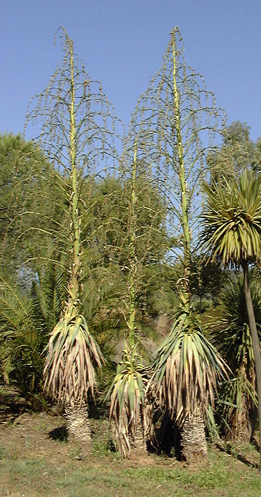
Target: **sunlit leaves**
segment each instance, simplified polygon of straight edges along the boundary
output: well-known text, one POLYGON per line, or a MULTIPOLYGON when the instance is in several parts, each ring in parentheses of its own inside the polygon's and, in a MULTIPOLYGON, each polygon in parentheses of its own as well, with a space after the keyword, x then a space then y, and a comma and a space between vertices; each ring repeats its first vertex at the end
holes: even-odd
POLYGON ((161 404, 169 409, 171 415, 175 417, 178 421, 182 422, 187 415, 193 415, 199 403, 206 412, 209 404, 213 407, 218 378, 227 377, 228 370, 223 360, 211 343, 206 339, 202 333, 199 323, 190 310, 190 314, 185 313, 181 313, 174 322, 170 333, 163 343, 156 352, 156 357, 153 365, 154 371, 151 381, 155 380, 158 386, 159 396, 161 404))
MULTIPOLYGON (((257 406, 256 377, 254 359, 253 344, 248 322, 248 317, 244 292, 243 275, 238 275, 232 275, 220 293, 219 308, 218 306, 214 317, 210 316, 208 324, 211 334, 211 340, 228 363, 235 377, 229 384, 222 384, 221 397, 221 401, 219 407, 233 437, 245 435, 244 428, 248 428, 250 424, 250 413, 256 403, 257 406)), ((260 285, 256 277, 252 284, 253 305, 255 313, 257 327, 261 332, 260 285)), ((250 437, 251 433, 248 431, 250 437)))
POLYGON ((49 340, 48 349, 44 372, 46 379, 45 386, 60 403, 69 404, 74 401, 80 402, 86 399, 89 389, 93 395, 96 384, 95 375, 95 366, 101 367, 104 360, 98 346, 89 331, 87 323, 84 317, 78 313, 74 307, 69 306, 52 332, 49 340))
POLYGON ((107 395, 108 399, 110 396, 110 420, 114 423, 116 440, 117 444, 122 455, 126 457, 129 455, 131 447, 131 439, 135 441, 135 437, 138 427, 145 434, 147 427, 145 392, 148 381, 148 372, 138 355, 136 345, 131 348, 126 346, 123 352, 122 361, 118 364, 116 374, 107 395))
POLYGON ((243 261, 258 261, 261 257, 261 178, 246 170, 240 177, 238 181, 234 180, 230 182, 225 180, 222 184, 216 182, 210 186, 205 183, 205 205, 203 213, 201 217, 203 230, 202 239, 204 249, 211 254, 212 259, 219 258, 224 265, 232 261, 239 264, 243 261))

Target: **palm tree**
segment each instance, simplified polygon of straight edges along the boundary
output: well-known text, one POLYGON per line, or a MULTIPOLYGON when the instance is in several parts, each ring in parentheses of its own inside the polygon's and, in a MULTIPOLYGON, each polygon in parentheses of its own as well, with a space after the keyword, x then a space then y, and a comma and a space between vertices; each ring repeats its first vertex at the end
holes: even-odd
POLYGON ((5 382, 15 388, 31 407, 36 407, 45 403, 42 378, 43 374, 44 360, 43 353, 48 341, 48 336, 60 316, 66 294, 66 282, 67 276, 61 266, 51 263, 40 273, 36 274, 31 289, 28 294, 12 281, 0 275, 0 345, 1 367, 5 382))
MULTIPOLYGON (((261 263, 261 176, 255 176, 251 171, 244 170, 238 181, 229 182, 224 178, 221 183, 214 182, 210 185, 205 185, 206 202, 202 216, 202 222, 203 232, 201 237, 204 249, 209 253, 212 260, 218 257, 222 265, 235 264, 243 269, 244 281, 244 290, 249 326, 252 338, 257 382, 260 448, 261 446, 261 359, 260 348, 250 288, 249 264, 261 263)), ((260 471, 261 469, 261 451, 260 453, 260 471)))
MULTIPOLYGON (((211 335, 211 340, 215 345, 229 366, 232 371, 234 376, 233 380, 222 385, 220 406, 222 409, 222 417, 225 421, 225 429, 229 438, 243 440, 251 440, 255 428, 257 413, 256 379, 252 339, 249 327, 247 311, 244 290, 243 275, 233 273, 221 291, 219 299, 219 305, 214 317, 211 316, 208 323, 211 335)), ((260 293, 260 288, 256 277, 251 286, 255 315, 259 329, 261 324, 260 293)))

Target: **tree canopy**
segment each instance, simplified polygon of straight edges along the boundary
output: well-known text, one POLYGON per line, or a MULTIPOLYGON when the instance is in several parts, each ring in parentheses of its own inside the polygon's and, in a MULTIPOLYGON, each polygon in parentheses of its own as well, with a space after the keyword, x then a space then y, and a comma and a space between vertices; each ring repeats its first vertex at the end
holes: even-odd
POLYGON ((250 127, 245 123, 236 120, 223 131, 223 143, 218 149, 208 155, 207 160, 208 167, 212 178, 218 180, 223 176, 228 179, 238 178, 243 170, 247 168, 253 170, 254 173, 261 173, 261 137, 255 142, 250 139, 250 127))

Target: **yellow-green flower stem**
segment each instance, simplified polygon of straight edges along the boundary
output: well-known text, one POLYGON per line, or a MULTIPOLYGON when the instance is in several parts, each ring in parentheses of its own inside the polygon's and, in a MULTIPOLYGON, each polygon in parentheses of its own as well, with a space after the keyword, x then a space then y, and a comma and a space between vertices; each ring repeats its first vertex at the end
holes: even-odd
POLYGON ((137 163, 137 139, 135 145, 133 165, 132 176, 132 191, 131 195, 130 218, 130 230, 131 234, 130 247, 130 252, 131 262, 130 266, 129 289, 130 294, 129 307, 129 317, 128 321, 129 337, 128 335, 130 347, 134 346, 135 342, 135 274, 136 266, 135 262, 136 257, 135 250, 135 246, 136 214, 135 210, 136 200, 136 185, 137 163))
POLYGON ((71 217, 72 225, 71 229, 72 245, 72 263, 70 280, 69 285, 70 303, 74 306, 76 306, 79 299, 79 293, 80 289, 79 285, 80 269, 80 221, 78 209, 78 183, 76 161, 75 138, 75 109, 74 111, 75 100, 74 71, 73 42, 69 39, 70 55, 71 79, 71 94, 70 117, 70 138, 71 182, 72 189, 71 202, 71 217))
POLYGON ((184 156, 180 120, 180 102, 179 93, 177 85, 177 75, 176 52, 176 35, 175 30, 172 33, 173 64, 173 88, 174 94, 175 116, 177 136, 177 143, 179 167, 179 176, 181 191, 181 219, 183 232, 184 254, 184 280, 183 291, 186 296, 186 300, 189 300, 189 284, 191 269, 191 239, 189 227, 188 210, 188 199, 185 172, 184 156))

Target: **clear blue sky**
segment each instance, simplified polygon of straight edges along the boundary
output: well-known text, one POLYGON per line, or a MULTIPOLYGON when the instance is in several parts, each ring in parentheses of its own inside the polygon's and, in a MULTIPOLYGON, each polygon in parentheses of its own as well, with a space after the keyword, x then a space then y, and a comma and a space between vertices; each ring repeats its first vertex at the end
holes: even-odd
POLYGON ((62 56, 60 43, 53 45, 55 30, 63 24, 74 43, 76 52, 83 60, 91 78, 100 80, 109 99, 114 104, 117 113, 127 127, 138 98, 147 88, 149 80, 160 67, 171 29, 178 24, 184 40, 186 61, 204 76, 208 89, 214 90, 218 105, 226 110, 229 123, 236 120, 246 122, 251 128, 251 138, 255 140, 261 136, 261 0, 59 0, 0 0, 0 132, 22 132, 29 98, 44 89, 62 56))

